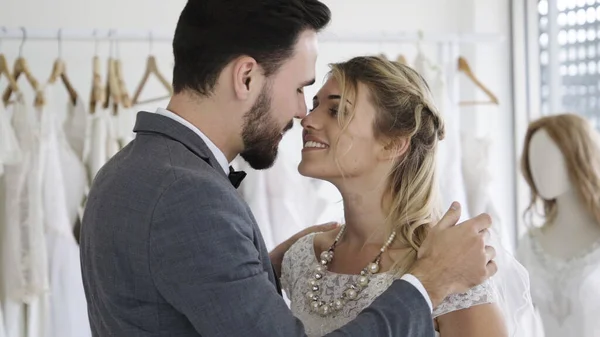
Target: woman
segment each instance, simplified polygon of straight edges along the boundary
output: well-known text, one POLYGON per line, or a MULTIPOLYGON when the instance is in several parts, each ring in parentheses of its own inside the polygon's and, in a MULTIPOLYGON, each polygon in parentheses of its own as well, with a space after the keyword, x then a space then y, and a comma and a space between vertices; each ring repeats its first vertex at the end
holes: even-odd
MULTIPOLYGON (((436 203, 435 162, 437 142, 445 136, 443 122, 432 101, 431 95, 424 80, 411 68, 376 57, 357 57, 345 62, 332 65, 331 75, 314 99, 312 112, 302 121, 304 146, 299 171, 303 175, 332 182, 339 190, 344 202, 345 224, 338 230, 309 234, 293 245, 284 257, 282 269, 282 284, 291 301, 292 311, 303 322, 309 336, 321 336, 347 323, 387 288, 393 280, 407 271, 416 259, 419 246, 427 234, 427 228, 435 224, 441 215, 436 203)), ((441 337, 500 337, 508 334, 493 284, 488 281, 464 294, 452 295, 434 310, 433 317, 441 337)))

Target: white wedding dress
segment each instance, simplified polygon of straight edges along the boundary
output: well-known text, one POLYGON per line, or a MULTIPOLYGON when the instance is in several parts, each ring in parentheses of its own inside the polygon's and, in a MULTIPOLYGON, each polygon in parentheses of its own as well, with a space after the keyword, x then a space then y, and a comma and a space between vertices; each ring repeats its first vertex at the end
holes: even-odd
MULTIPOLYGON (((5 197, 4 167, 10 165, 14 165, 20 162, 22 158, 20 147, 11 122, 13 115, 4 109, 4 105, 0 102, 0 243, 5 245, 5 241, 1 238, 5 236, 4 232, 9 228, 6 226, 5 211, 5 205, 3 201, 5 197)), ((4 282, 0 276, 0 337, 7 337, 7 331, 4 322, 3 303, 5 302, 4 295, 4 282)), ((5 266, 8 267, 3 261, 4 254, 4 248, 0 252, 0 275, 6 275, 11 269, 5 270, 5 266)))
MULTIPOLYGON (((41 120, 41 156, 43 167, 41 172, 43 188, 43 209, 46 244, 48 259, 48 277, 50 286, 47 328, 43 337, 79 337, 92 336, 87 313, 87 307, 81 275, 79 248, 73 233, 73 227, 78 217, 79 208, 83 199, 87 182, 86 171, 79 155, 84 147, 81 143, 82 136, 75 137, 78 133, 74 128, 68 137, 64 131, 65 112, 51 109, 57 105, 52 104, 52 92, 49 87, 45 91, 46 105, 39 113, 41 120)), ((81 120, 78 122, 70 121, 67 126, 82 128, 85 123, 81 120)), ((71 116, 79 119, 82 116, 71 116)))
POLYGON ((560 259, 547 254, 536 239, 536 235, 531 232, 523 236, 519 244, 518 253, 520 260, 530 273, 532 299, 541 316, 546 337, 562 337, 566 336, 581 337, 600 337, 600 241, 588 248, 578 256, 568 259, 560 259))
MULTIPOLYGON (((393 275, 388 273, 381 273, 373 276, 367 288, 361 291, 357 300, 348 302, 342 310, 325 317, 312 312, 305 295, 309 290, 309 282, 312 278, 315 268, 319 263, 315 255, 313 240, 316 234, 312 233, 298 240, 286 253, 283 260, 281 282, 284 290, 291 301, 291 309, 294 315, 301 320, 309 337, 317 337, 322 336, 339 328, 351 321, 365 308, 387 289, 395 279, 393 275)), ((452 295, 445 299, 442 304, 435 309, 432 319, 447 313, 481 304, 496 302, 497 293, 492 283, 488 281, 474 288, 463 294, 452 295)), ((357 281, 358 275, 345 275, 326 271, 321 282, 324 299, 338 298, 346 288, 346 285, 357 281)))
POLYGON ((49 285, 43 209, 43 186, 41 174, 43 167, 40 144, 41 124, 36 111, 28 106, 22 95, 17 94, 15 102, 8 106, 12 113, 12 125, 21 150, 20 161, 6 166, 2 181, 3 189, 0 193, 0 200, 3 204, 0 225, 1 272, 2 272, 0 295, 6 333, 10 337, 41 337, 46 329, 49 285))

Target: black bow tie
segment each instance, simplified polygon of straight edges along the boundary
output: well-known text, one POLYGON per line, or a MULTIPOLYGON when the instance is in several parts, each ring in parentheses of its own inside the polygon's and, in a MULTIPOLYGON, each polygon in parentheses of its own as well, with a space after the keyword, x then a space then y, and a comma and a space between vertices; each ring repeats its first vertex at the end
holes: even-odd
POLYGON ((230 171, 228 177, 233 186, 237 189, 241 183, 244 178, 246 177, 246 173, 243 171, 235 171, 232 166, 229 167, 230 171))

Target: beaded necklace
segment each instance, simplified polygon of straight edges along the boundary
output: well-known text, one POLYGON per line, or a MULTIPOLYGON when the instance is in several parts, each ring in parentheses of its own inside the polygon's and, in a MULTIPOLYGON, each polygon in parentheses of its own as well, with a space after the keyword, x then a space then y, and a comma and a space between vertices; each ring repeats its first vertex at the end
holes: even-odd
POLYGON ((306 295, 308 305, 312 312, 316 313, 322 316, 326 316, 343 308, 347 302, 356 300, 361 291, 367 287, 373 275, 379 272, 380 268, 380 263, 382 255, 393 241, 396 235, 396 231, 392 232, 388 239, 383 245, 375 259, 362 270, 356 282, 347 287, 339 298, 333 299, 327 301, 321 297, 321 282, 325 273, 328 269, 327 267, 333 259, 335 248, 345 231, 345 224, 336 237, 333 243, 327 250, 322 252, 320 256, 320 262, 315 268, 313 276, 309 281, 310 290, 306 295))

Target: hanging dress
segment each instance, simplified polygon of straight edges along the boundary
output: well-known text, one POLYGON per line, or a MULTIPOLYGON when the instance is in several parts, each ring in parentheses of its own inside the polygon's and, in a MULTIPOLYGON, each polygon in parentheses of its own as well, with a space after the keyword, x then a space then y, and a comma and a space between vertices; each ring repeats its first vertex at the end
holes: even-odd
POLYGON ((44 224, 42 178, 43 166, 42 153, 40 149, 40 122, 34 110, 27 105, 22 95, 18 94, 15 103, 9 106, 12 113, 12 123, 21 151, 21 161, 12 165, 5 165, 1 200, 4 206, 0 238, 2 280, 0 294, 6 335, 10 337, 43 337, 46 330, 48 306, 47 298, 49 289, 48 276, 47 255, 44 224))
POLYGON ((45 94, 48 103, 39 112, 41 120, 41 149, 44 168, 42 173, 44 210, 44 225, 46 233, 46 243, 48 258, 48 276, 50 288, 48 326, 45 336, 50 337, 79 337, 92 336, 87 315, 87 306, 82 282, 79 249, 78 245, 73 234, 73 228, 84 193, 87 182, 85 167, 69 143, 63 129, 65 112, 55 111, 47 88, 45 94))
MULTIPOLYGON (((3 242, 2 238, 6 223, 4 216, 5 212, 4 201, 5 196, 4 189, 4 181, 3 174, 5 165, 16 165, 21 159, 21 150, 18 143, 18 140, 14 132, 11 122, 11 116, 8 111, 5 111, 4 106, 1 102, 0 105, 0 242, 3 242)), ((3 302, 3 296, 0 294, 0 337, 7 337, 4 321, 4 316, 1 303, 3 302)), ((0 275, 6 275, 6 271, 2 269, 2 253, 0 250, 0 275)), ((3 277, 0 276, 0 289, 3 289, 3 277)))
POLYGON ((115 127, 114 117, 111 111, 104 109, 100 109, 89 116, 90 122, 90 128, 89 151, 86 163, 88 170, 88 177, 91 182, 100 169, 112 156, 118 152, 119 147, 117 131, 115 127))
POLYGON ((81 220, 83 213, 85 198, 89 190, 89 177, 84 164, 89 152, 89 141, 90 137, 89 132, 89 124, 90 120, 86 105, 79 97, 74 104, 70 100, 67 104, 67 114, 63 126, 64 133, 67 141, 73 152, 76 156, 79 162, 77 165, 84 170, 85 175, 84 179, 78 179, 84 182, 84 186, 79 186, 75 187, 70 195, 75 198, 68 200, 70 220, 74 223, 73 228, 74 236, 79 244, 79 236, 81 220))

